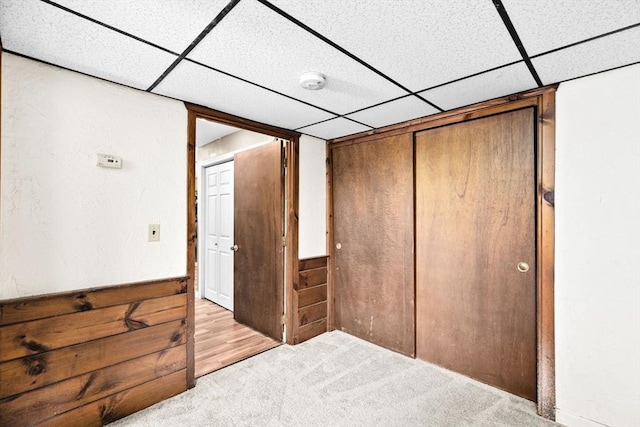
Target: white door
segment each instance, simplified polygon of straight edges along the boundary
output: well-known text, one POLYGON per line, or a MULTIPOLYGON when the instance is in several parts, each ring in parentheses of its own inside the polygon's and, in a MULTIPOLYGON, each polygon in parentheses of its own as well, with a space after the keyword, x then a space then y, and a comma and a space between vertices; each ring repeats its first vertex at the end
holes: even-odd
POLYGON ((219 305, 233 311, 234 292, 233 263, 234 252, 231 248, 234 244, 234 168, 233 161, 208 167, 205 170, 206 187, 204 216, 205 256, 203 273, 204 281, 204 297, 219 305))

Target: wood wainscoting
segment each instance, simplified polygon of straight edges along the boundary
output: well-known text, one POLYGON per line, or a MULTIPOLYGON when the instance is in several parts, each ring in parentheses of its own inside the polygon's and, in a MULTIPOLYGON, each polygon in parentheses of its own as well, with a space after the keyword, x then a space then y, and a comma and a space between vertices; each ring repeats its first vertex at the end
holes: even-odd
POLYGON ((0 301, 0 426, 32 425, 99 426, 123 417, 186 390, 186 354, 187 277, 163 280, 0 301))
POLYGON ((299 261, 299 279, 297 285, 294 290, 294 299, 295 315, 294 323, 295 327, 294 334, 294 344, 300 343, 319 335, 327 331, 327 256, 304 259, 299 261))

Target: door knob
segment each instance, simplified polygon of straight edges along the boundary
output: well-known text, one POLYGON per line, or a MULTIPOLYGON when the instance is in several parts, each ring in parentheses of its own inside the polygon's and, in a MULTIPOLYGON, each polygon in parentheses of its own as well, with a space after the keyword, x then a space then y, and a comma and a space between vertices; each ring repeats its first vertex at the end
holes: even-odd
POLYGON ((528 263, 524 262, 520 262, 517 264, 517 268, 519 272, 524 273, 528 271, 529 270, 529 266, 528 263))
POLYGON ((239 245, 235 244, 229 248, 231 249, 229 250, 236 252, 234 251, 238 251, 238 246, 239 245))

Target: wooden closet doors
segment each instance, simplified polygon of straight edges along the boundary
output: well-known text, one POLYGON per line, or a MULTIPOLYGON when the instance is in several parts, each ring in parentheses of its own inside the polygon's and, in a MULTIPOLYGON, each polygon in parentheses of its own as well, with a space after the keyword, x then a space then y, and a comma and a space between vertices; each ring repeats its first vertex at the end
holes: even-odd
POLYGON ((413 140, 412 133, 380 139, 372 142, 347 145, 332 148, 332 166, 334 247, 332 251, 335 294, 335 316, 336 328, 389 349, 411 356, 415 355, 414 280, 413 236, 414 232, 413 207, 413 140))
POLYGON ((417 357, 461 373, 528 399, 536 401, 536 336, 535 157, 534 108, 519 110, 419 132, 415 136, 416 198, 416 351, 417 357))

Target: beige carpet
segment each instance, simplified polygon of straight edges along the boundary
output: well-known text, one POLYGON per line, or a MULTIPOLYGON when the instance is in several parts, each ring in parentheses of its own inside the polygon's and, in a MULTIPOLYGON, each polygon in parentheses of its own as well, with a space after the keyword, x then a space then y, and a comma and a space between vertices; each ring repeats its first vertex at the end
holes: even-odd
POLYGON ((554 426, 558 425, 536 415, 533 403, 421 361, 402 356, 336 330, 296 346, 284 345, 200 378, 194 389, 116 422, 111 426, 361 426, 554 426))

